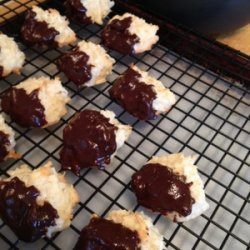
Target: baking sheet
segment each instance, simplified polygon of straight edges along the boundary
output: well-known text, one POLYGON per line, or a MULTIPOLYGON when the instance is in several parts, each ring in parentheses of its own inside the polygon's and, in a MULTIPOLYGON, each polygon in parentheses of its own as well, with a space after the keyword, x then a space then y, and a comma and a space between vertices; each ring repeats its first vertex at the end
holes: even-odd
MULTIPOLYGON (((81 201, 76 209, 71 227, 61 233, 55 235, 50 239, 42 239, 34 243, 28 244, 19 241, 6 225, 0 222, 0 249, 23 249, 27 250, 40 249, 72 249, 78 238, 81 228, 87 224, 92 212, 104 217, 111 209, 130 209, 136 211, 143 211, 153 219, 156 226, 164 236, 167 249, 180 249, 184 250, 193 249, 232 249, 243 250, 249 246, 249 222, 250 212, 249 199, 250 165, 249 146, 250 137, 249 106, 250 102, 249 93, 245 88, 236 85, 172 52, 159 44, 151 51, 138 56, 122 56, 114 51, 110 53, 117 61, 107 83, 97 87, 77 91, 74 85, 61 73, 56 69, 55 60, 65 51, 72 47, 53 50, 30 48, 21 43, 18 36, 17 39, 27 58, 25 66, 20 76, 13 75, 1 80, 0 93, 9 87, 29 77, 45 75, 52 77, 60 76, 72 99, 68 107, 68 113, 59 124, 44 130, 32 130, 24 129, 9 120, 9 124, 15 129, 17 142, 16 150, 24 156, 20 161, 11 161, 1 164, 1 175, 5 175, 7 170, 14 168, 24 163, 36 168, 50 159, 59 170, 59 153, 62 142, 62 131, 66 122, 78 111, 88 108, 113 110, 121 122, 127 123, 133 126, 133 132, 127 143, 119 151, 112 164, 103 171, 92 169, 83 170, 79 178, 68 172, 66 176, 69 181, 74 184, 80 195, 81 201), (188 155, 193 153, 198 155, 197 163, 201 177, 205 183, 206 192, 210 208, 205 214, 194 220, 183 224, 177 224, 169 221, 164 218, 149 212, 138 205, 129 186, 131 175, 144 164, 152 155, 161 155, 181 151, 188 155), (109 98, 108 91, 113 81, 126 70, 132 62, 160 80, 176 94, 177 102, 170 112, 154 121, 142 122, 132 117, 109 98)), ((78 35, 79 39, 84 39, 99 43, 101 27, 96 25, 80 26, 73 23, 72 26, 78 35)), ((49 2, 45 7, 50 7, 49 2)))
POLYGON ((20 14, 24 12, 29 8, 34 5, 37 5, 46 1, 46 0, 5 0, 1 0, 0 3, 0 23, 4 22, 9 19, 13 17, 18 14, 20 14))

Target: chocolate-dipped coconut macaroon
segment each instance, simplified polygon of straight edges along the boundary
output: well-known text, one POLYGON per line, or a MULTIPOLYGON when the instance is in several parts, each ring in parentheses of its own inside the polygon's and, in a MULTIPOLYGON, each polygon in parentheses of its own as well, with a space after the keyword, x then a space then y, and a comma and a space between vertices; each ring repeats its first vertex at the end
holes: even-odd
POLYGON ((98 217, 97 215, 93 215, 88 225, 82 229, 80 237, 78 241, 73 250, 101 249, 113 250, 117 249, 118 250, 124 249, 131 250, 164 250, 164 244, 162 235, 160 235, 159 231, 154 227, 150 218, 146 216, 141 212, 136 212, 121 210, 116 210, 111 212, 104 218, 98 217))
POLYGON ((132 188, 137 198, 139 204, 155 212, 157 212, 165 216, 174 221, 179 222, 187 221, 200 215, 207 210, 209 206, 206 201, 203 183, 198 173, 197 168, 194 164, 196 157, 187 157, 180 153, 178 154, 173 154, 166 156, 154 157, 140 170, 132 176, 132 188))
POLYGON ((32 242, 42 237, 50 237, 53 233, 61 231, 69 227, 73 214, 73 210, 79 199, 78 195, 73 186, 66 182, 64 175, 57 173, 50 162, 41 167, 32 171, 27 165, 23 165, 16 169, 8 172, 11 177, 4 179, 0 179, 0 215, 2 219, 13 231, 17 235, 19 239, 28 242, 32 242))
POLYGON ((109 48, 117 51, 125 55, 130 54, 136 54, 151 50, 152 46, 157 42, 159 38, 156 34, 159 28, 157 25, 149 24, 143 19, 129 13, 126 13, 121 16, 117 15, 112 18, 105 27, 102 32, 102 40, 105 46, 109 48))
POLYGON ((69 23, 67 19, 63 16, 61 16, 59 12, 55 9, 51 9, 45 10, 37 6, 33 6, 32 9, 27 11, 24 22, 21 28, 21 36, 24 42, 29 45, 46 46, 50 48, 61 47, 71 44, 76 41, 76 36, 73 30, 69 27, 69 23))
POLYGON ((113 64, 115 63, 115 60, 109 56, 103 48, 99 45, 95 44, 91 42, 82 41, 78 43, 76 48, 71 51, 67 52, 60 57, 57 61, 58 68, 73 82, 75 83, 78 88, 84 86, 89 87, 101 84, 105 82, 107 77, 112 71, 113 64))
POLYGON ((146 72, 141 70, 136 66, 134 65, 124 72, 114 83, 112 87, 109 91, 111 98, 118 102, 127 112, 141 120, 149 120, 156 119, 159 114, 166 113, 176 102, 174 94, 168 89, 158 80, 152 77, 146 72))
POLYGON ((77 175, 79 175, 82 168, 91 167, 97 167, 101 169, 110 164, 112 158, 116 153, 119 148, 123 145, 128 138, 132 130, 130 126, 121 124, 115 117, 115 114, 111 111, 106 110, 98 111, 88 109, 87 108, 74 116, 72 120, 66 125, 63 131, 63 146, 60 155, 60 161, 62 165, 62 170, 71 170, 77 175))
POLYGON ((30 78, 22 82, 15 86, 10 88, 2 94, 1 98, 1 102, 2 110, 10 116, 12 120, 23 127, 29 127, 27 128, 35 127, 44 128, 55 124, 67 113, 66 105, 70 100, 67 90, 63 87, 59 78, 51 79, 47 77, 39 77, 37 78, 30 78))

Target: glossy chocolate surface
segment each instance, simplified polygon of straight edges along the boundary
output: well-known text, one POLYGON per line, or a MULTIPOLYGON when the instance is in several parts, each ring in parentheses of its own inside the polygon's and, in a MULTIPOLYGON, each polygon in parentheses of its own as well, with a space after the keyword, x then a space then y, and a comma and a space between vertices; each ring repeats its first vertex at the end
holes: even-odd
POLYGON ((63 147, 60 153, 60 159, 62 166, 62 170, 70 170, 79 175, 81 169, 88 167, 96 166, 103 170, 105 164, 110 164, 110 157, 116 150, 116 137, 115 132, 118 128, 109 122, 109 119, 102 115, 100 112, 86 109, 76 115, 64 129, 63 134, 63 147))
POLYGON ((6 146, 9 146, 10 145, 9 136, 3 132, 1 130, 0 132, 0 162, 3 161, 8 154, 8 152, 6 148, 6 146))
POLYGON ((47 124, 44 111, 45 111, 44 107, 41 103, 38 97, 38 90, 34 90, 28 95, 24 89, 11 88, 5 92, 2 96, 2 101, 1 103, 3 111, 9 115, 12 119, 14 121, 20 125, 24 127, 42 127, 47 124))
POLYGON ((111 221, 101 218, 92 218, 90 224, 83 229, 80 237, 74 249, 75 250, 137 250, 142 249, 139 247, 140 241, 139 236, 137 232, 131 230, 125 227, 120 224, 117 224, 111 221))
POLYGON ((9 181, 0 181, 0 214, 2 219, 14 232, 18 237, 20 239, 27 242, 32 242, 45 235, 48 227, 55 225, 55 220, 58 216, 57 212, 48 202, 44 202, 42 206, 37 205, 36 200, 40 193, 34 186, 26 187, 24 183, 18 178, 14 177, 9 181))
POLYGON ((157 118, 156 112, 153 108, 153 102, 156 98, 156 94, 153 89, 152 85, 148 85, 138 80, 141 76, 139 73, 131 68, 129 68, 121 77, 116 80, 112 87, 109 91, 111 97, 115 100, 128 112, 132 115, 142 120, 149 120, 157 118))
POLYGON ((134 34, 130 34, 129 29, 130 26, 132 22, 132 18, 131 17, 127 17, 126 19, 120 20, 116 19, 114 20, 105 27, 102 33, 102 38, 104 45, 119 52, 123 54, 133 54, 134 52, 134 45, 140 41, 139 37, 138 36, 134 34))
POLYGON ((54 28, 49 28, 47 23, 45 22, 39 22, 35 19, 36 15, 36 13, 31 10, 28 10, 25 19, 24 23, 21 28, 21 34, 23 41, 29 45, 45 46, 43 45, 45 45, 49 47, 58 47, 58 43, 55 41, 55 37, 60 33, 54 28))
POLYGON ((92 22, 91 18, 86 15, 87 10, 86 9, 82 4, 80 0, 67 0, 65 3, 65 4, 69 17, 77 22, 84 24, 88 24, 92 23, 92 22))
POLYGON ((79 50, 79 48, 77 48, 72 51, 68 52, 67 52, 58 59, 57 63, 60 70, 65 73, 65 75, 79 87, 83 85, 87 82, 92 79, 91 68, 92 66, 88 64, 89 58, 89 57, 86 53, 79 50))
POLYGON ((187 216, 191 213, 192 209, 192 205, 194 201, 191 195, 190 191, 190 187, 193 183, 186 183, 186 178, 183 176, 174 174, 171 169, 159 164, 147 164, 140 170, 132 176, 132 188, 136 195, 139 204, 145 206, 153 211, 161 213, 162 215, 166 215, 172 212, 177 212, 183 216, 187 216))

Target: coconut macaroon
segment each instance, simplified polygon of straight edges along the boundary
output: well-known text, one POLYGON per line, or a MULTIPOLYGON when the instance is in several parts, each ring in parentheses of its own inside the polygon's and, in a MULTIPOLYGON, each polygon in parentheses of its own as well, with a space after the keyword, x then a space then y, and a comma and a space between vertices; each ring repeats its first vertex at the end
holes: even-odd
POLYGON ((8 172, 10 176, 9 178, 0 180, 0 212, 2 220, 8 225, 21 240, 29 242, 45 236, 51 237, 53 233, 64 230, 66 228, 70 225, 75 205, 80 201, 77 193, 73 186, 66 181, 64 175, 57 173, 51 162, 49 162, 41 167, 32 171, 27 165, 23 165, 16 169, 8 172))
POLYGON ((63 170, 70 170, 76 174, 79 175, 82 168, 91 167, 97 167, 104 170, 105 165, 110 164, 112 158, 116 153, 116 152, 126 141, 131 133, 132 128, 128 125, 123 125, 115 118, 115 114, 111 111, 98 111, 86 109, 75 115, 68 125, 66 125, 63 131, 63 147, 60 153, 60 160, 63 170))
POLYGON ((15 140, 15 135, 13 129, 5 123, 3 116, 0 113, 0 162, 1 162, 9 158, 17 159, 20 158, 20 155, 15 152, 14 149, 16 143, 15 140))
POLYGON ((129 13, 125 13, 125 14, 121 16, 117 15, 112 18, 104 29, 102 33, 102 38, 104 45, 119 52, 123 54, 137 54, 151 49, 154 44, 160 39, 156 34, 159 28, 157 25, 149 24, 143 19, 129 13))
POLYGON ((70 18, 71 18, 76 21, 83 24, 88 24, 92 23, 103 24, 103 19, 110 13, 111 9, 114 5, 114 2, 109 0, 94 0, 96 1, 90 0, 67 0, 65 3, 67 9, 69 13, 70 18))
POLYGON ((115 100, 127 111, 132 115, 142 120, 151 120, 156 118, 160 114, 165 113, 176 103, 175 96, 169 89, 165 88, 163 84, 158 80, 150 76, 147 72, 140 70, 137 66, 133 65, 120 77, 115 81, 112 87, 109 91, 111 97, 115 100))
POLYGON ((109 213, 106 218, 101 218, 96 215, 93 215, 90 222, 87 226, 83 228, 79 240, 73 250, 78 250, 87 249, 86 247, 90 245, 94 245, 96 249, 129 249, 152 250, 164 250, 164 244, 162 235, 160 235, 159 231, 154 227, 150 218, 146 216, 141 212, 136 212, 121 210, 116 210, 109 213))
POLYGON ((66 45, 70 44, 76 41, 76 36, 73 30, 69 27, 69 23, 66 17, 60 15, 60 14, 56 9, 52 9, 44 10, 41 7, 33 6, 31 10, 28 10, 26 15, 25 20, 21 28, 21 35, 23 39, 27 44, 32 45, 44 46, 45 45, 49 47, 62 47, 66 45))
POLYGON ((13 72, 19 74, 25 60, 25 56, 24 54, 19 48, 17 44, 14 40, 13 38, 9 37, 4 34, 0 34, 0 77, 4 77, 8 75, 13 72))
POLYGON ((153 211, 158 212, 172 220, 178 222, 183 222, 194 218, 200 215, 207 210, 209 206, 206 201, 203 183, 198 173, 197 168, 194 164, 196 157, 194 156, 185 156, 180 153, 176 154, 172 154, 167 156, 154 157, 140 170, 132 176, 132 188, 135 193, 139 204, 153 211))
POLYGON ((63 87, 59 78, 51 79, 47 77, 39 77, 37 78, 30 78, 7 90, 2 96, 2 101, 1 103, 3 111, 7 113, 15 122, 24 127, 40 127, 44 128, 55 124, 67 113, 66 105, 70 100, 67 90, 63 87))
POLYGON ((64 72, 67 77, 79 87, 84 86, 89 87, 100 84, 105 82, 107 77, 112 71, 112 67, 115 62, 115 60, 109 56, 106 52, 101 46, 91 42, 81 41, 76 48, 71 51, 67 52, 58 59, 57 64, 59 69, 64 72))

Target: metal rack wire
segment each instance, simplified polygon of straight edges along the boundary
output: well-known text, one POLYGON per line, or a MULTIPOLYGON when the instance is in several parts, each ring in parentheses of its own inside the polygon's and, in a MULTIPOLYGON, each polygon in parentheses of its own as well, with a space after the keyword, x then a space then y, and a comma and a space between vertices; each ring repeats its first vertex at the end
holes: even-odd
MULTIPOLYGON (((60 76, 72 99, 68 107, 68 113, 59 124, 45 130, 35 130, 23 129, 8 119, 8 123, 16 130, 17 151, 23 155, 21 161, 9 161, 1 164, 0 174, 5 176, 8 170, 24 163, 35 168, 50 160, 59 168, 58 153, 61 147, 62 139, 62 130, 64 126, 76 112, 86 108, 109 109, 114 111, 120 121, 131 124, 133 128, 133 134, 125 145, 118 153, 111 165, 103 171, 92 169, 83 170, 79 178, 68 172, 66 177, 74 184, 80 195, 81 201, 76 209, 72 223, 69 229, 55 235, 50 239, 45 238, 31 244, 21 243, 5 224, 0 221, 0 249, 63 249, 67 250, 72 249, 79 235, 81 228, 88 223, 90 215, 94 213, 104 216, 112 209, 119 208, 123 209, 142 210, 152 218, 156 226, 164 236, 167 249, 235 249, 239 250, 250 249, 249 242, 249 219, 250 215, 249 196, 250 172, 249 168, 250 160, 249 133, 250 129, 249 114, 250 95, 247 89, 212 72, 186 59, 183 55, 177 54, 160 44, 156 45, 151 51, 138 56, 123 56, 115 52, 110 52, 117 62, 107 83, 94 88, 87 88, 80 91, 57 70, 55 61, 64 51, 72 47, 52 50, 27 47, 21 42, 18 32, 23 16, 19 14, 15 19, 6 19, 0 30, 14 37, 26 55, 26 64, 20 76, 13 75, 1 80, 0 93, 9 87, 31 76, 46 75, 51 77, 60 76), (186 223, 180 224, 173 223, 160 216, 148 212, 138 205, 130 188, 130 177, 138 169, 153 155, 171 153, 181 151, 187 154, 198 154, 197 163, 200 174, 205 183, 206 192, 210 208, 205 214, 194 220, 186 223), (178 101, 171 111, 154 121, 146 122, 141 122, 127 114, 124 110, 110 99, 108 91, 112 83, 132 62, 159 79, 176 94, 178 101)), ((100 32, 102 27, 94 25, 82 26, 72 23, 72 27, 78 35, 79 39, 85 39, 100 43, 100 32)), ((54 0, 42 4, 43 8, 54 7, 64 12, 62 1, 54 0)))

